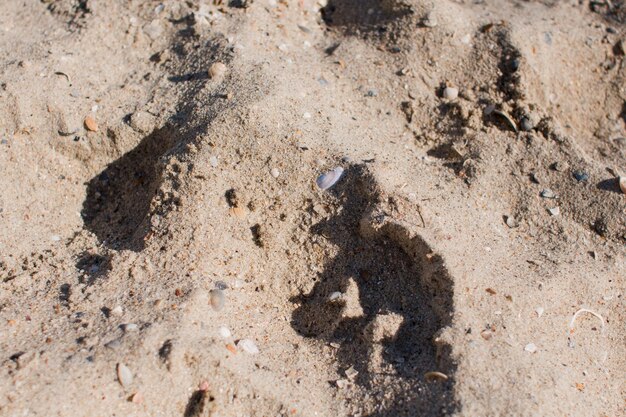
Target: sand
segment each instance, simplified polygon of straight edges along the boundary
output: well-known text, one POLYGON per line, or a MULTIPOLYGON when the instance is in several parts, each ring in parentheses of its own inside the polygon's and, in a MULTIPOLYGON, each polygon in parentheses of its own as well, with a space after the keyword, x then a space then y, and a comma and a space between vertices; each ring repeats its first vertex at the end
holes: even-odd
POLYGON ((176 1, 7 0, 0 19, 0 416, 618 416, 624 409, 626 360, 624 295, 626 271, 626 199, 617 178, 626 174, 625 1, 542 1, 304 0, 176 1), (322 190, 315 180, 341 166, 344 172, 332 187, 322 190))

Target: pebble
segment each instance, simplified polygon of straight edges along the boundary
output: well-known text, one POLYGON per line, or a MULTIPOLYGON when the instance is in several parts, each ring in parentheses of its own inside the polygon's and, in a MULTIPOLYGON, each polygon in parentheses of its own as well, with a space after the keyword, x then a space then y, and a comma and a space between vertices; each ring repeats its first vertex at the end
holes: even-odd
POLYGON ((120 316, 123 314, 123 310, 121 306, 118 305, 110 311, 110 314, 114 316, 120 316))
POLYGON ((619 186, 622 192, 622 193, 626 194, 626 177, 619 177, 619 186))
POLYGON ((326 190, 330 188, 336 184, 343 175, 344 171, 342 167, 338 167, 330 171, 325 173, 321 175, 317 178, 316 182, 319 188, 326 190))
POLYGON ((557 197, 555 193, 549 189, 545 189, 540 192, 540 196, 543 198, 551 199, 555 199, 557 197))
POLYGON ((98 130, 98 125, 94 118, 91 116, 87 116, 84 120, 84 124, 87 130, 91 131, 95 131, 94 132, 98 130))
POLYGON ((509 228, 515 228, 519 226, 519 224, 517 220, 512 216, 506 216, 506 223, 509 228))
POLYGON ((520 126, 523 131, 530 131, 534 128, 534 124, 531 119, 527 117, 523 117, 520 122, 520 126))
POLYGON ((118 349, 121 345, 121 343, 119 339, 115 339, 105 344, 105 347, 114 350, 118 349))
POLYGON ((259 350, 255 342, 250 339, 241 339, 237 344, 238 347, 247 353, 252 355, 260 353, 259 352, 259 350))
POLYGON ((211 305, 215 311, 219 311, 223 309, 225 302, 225 296, 223 291, 219 289, 214 289, 210 291, 210 303, 211 305))
POLYGON ((438 21, 437 20, 433 15, 434 14, 430 13, 423 19, 423 24, 425 27, 432 28, 436 27, 438 25, 438 21))
POLYGON ((343 294, 341 292, 337 291, 332 293, 331 293, 329 297, 328 298, 329 301, 333 301, 342 298, 343 294))
POLYGON ((533 353, 537 351, 537 347, 534 343, 530 343, 525 346, 524 350, 530 353, 533 353))
POLYGON ((220 62, 216 62, 210 66, 208 73, 210 78, 213 79, 221 77, 225 74, 227 69, 226 65, 220 62))
POLYGON ((126 387, 132 384, 133 380, 133 376, 131 371, 127 366, 122 363, 118 363, 117 366, 117 374, 119 383, 123 386, 126 387))
POLYGON ((457 88, 451 87, 446 87, 443 92, 443 98, 447 100, 454 100, 458 97, 459 91, 457 88))
POLYGON ((123 328, 125 332, 130 332, 137 331, 138 329, 138 325, 134 323, 123 324, 123 328))
POLYGON ((338 379, 340 380, 336 380, 336 382, 335 382, 338 388, 342 389, 347 387, 349 385, 349 381, 344 379, 338 379))
POLYGON ((218 328, 218 333, 223 339, 227 339, 231 337, 232 335, 231 331, 226 327, 224 326, 222 326, 218 328))
POLYGON ((552 216, 556 216, 560 214, 560 209, 559 207, 556 207, 548 209, 548 211, 552 216))
POLYGON ((574 171, 573 174, 574 178, 579 182, 587 181, 589 179, 589 175, 586 173, 582 171, 574 171))
POLYGON ((378 91, 375 89, 369 89, 366 95, 369 97, 377 97, 378 95, 378 91))
POLYGON ((542 307, 537 307, 535 310, 536 313, 538 318, 539 318, 543 315, 544 311, 544 308, 542 307))
POLYGON ((211 156, 209 159, 209 161, 210 165, 214 168, 218 166, 218 158, 215 156, 211 156))
POLYGON ((270 172, 271 174, 274 178, 278 178, 280 174, 280 171, 276 168, 272 168, 270 172))
POLYGON ((144 400, 144 398, 142 394, 138 392, 131 396, 130 401, 135 404, 142 404, 144 400))

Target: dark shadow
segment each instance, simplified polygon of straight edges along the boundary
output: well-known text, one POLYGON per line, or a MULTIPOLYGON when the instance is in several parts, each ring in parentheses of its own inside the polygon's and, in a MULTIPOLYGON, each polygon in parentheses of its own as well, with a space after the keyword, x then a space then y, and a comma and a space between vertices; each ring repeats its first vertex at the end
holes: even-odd
POLYGON ((64 306, 68 306, 71 294, 71 285, 67 283, 65 283, 60 286, 59 291, 59 300, 64 306))
POLYGON ((337 27, 342 29, 348 34, 356 34, 360 32, 386 32, 389 24, 402 18, 412 13, 411 8, 400 1, 362 0, 329 0, 326 6, 321 9, 322 18, 328 27, 337 27))
POLYGON ((166 127, 153 132, 142 140, 138 146, 109 165, 87 184, 87 193, 81 214, 86 228, 95 234, 104 245, 116 249, 127 249, 138 251, 143 248, 143 238, 148 230, 147 225, 140 226, 148 213, 151 200, 157 188, 159 173, 157 166, 158 159, 175 143, 176 136, 170 133, 166 127))
POLYGON ((619 179, 617 178, 613 178, 611 179, 607 179, 603 180, 598 183, 597 182, 596 188, 600 190, 618 193, 621 194, 621 190, 619 186, 619 179))
MULTIPOLYGON (((313 290, 291 300, 301 305, 292 314, 291 326, 303 336, 340 344, 336 354, 341 379, 343 370, 353 366, 358 373, 354 381, 377 404, 365 415, 380 417, 403 416, 437 416, 451 412, 455 409, 452 391, 454 368, 448 353, 437 349, 432 338, 443 327, 450 324, 452 305, 452 284, 440 258, 431 254, 429 246, 418 237, 401 243, 404 230, 395 230, 393 225, 384 226, 380 232, 366 238, 360 231, 361 220, 381 197, 371 188, 374 181, 362 166, 348 169, 344 177, 331 191, 336 200, 338 214, 312 226, 311 232, 326 240, 337 247, 338 253, 324 265, 323 271, 318 276, 313 290), (345 294, 350 286, 358 288, 358 301, 363 313, 346 316, 346 301, 341 298, 330 300, 331 294, 338 292, 345 294), (451 377, 447 382, 429 383, 424 380, 424 374, 430 371, 442 371, 451 377), (390 328, 392 334, 381 337, 384 321, 391 317, 400 322, 390 328)), ((371 220, 383 224, 387 213, 377 213, 371 220)))
POLYGON ((83 274, 80 282, 84 284, 91 285, 94 283, 97 278, 105 276, 107 272, 111 269, 111 264, 110 257, 106 257, 101 255, 88 252, 83 252, 79 257, 75 267, 83 274))
POLYGON ((214 401, 214 398, 209 395, 207 391, 203 390, 196 390, 192 395, 189 400, 185 409, 183 416, 186 417, 198 417, 211 414, 209 407, 210 402, 214 401))

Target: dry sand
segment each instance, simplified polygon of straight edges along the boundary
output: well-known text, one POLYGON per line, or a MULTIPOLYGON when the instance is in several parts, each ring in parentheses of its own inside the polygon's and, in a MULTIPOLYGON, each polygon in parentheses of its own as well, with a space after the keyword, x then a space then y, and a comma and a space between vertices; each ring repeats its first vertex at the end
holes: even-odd
POLYGON ((624 294, 626 271, 626 200, 616 178, 626 170, 625 1, 328 0, 182 1, 5 0, 0 21, 0 416, 617 416, 624 412, 626 363, 624 294), (346 170, 333 187, 323 191, 315 183, 319 175, 338 167, 346 170))

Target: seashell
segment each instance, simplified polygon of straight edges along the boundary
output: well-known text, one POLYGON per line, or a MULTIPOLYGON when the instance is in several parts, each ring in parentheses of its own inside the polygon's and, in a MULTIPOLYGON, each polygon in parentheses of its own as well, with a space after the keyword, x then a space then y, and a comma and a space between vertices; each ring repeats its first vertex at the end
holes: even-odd
POLYGON ((316 181, 317 185, 323 190, 327 190, 337 183, 344 173, 344 169, 342 167, 338 167, 334 169, 319 176, 316 181))
POLYGON ((441 372, 435 371, 431 371, 425 373, 424 377, 427 382, 442 382, 448 380, 449 377, 445 374, 441 372))
POLYGON ((126 387, 132 384, 133 380, 133 376, 131 371, 127 366, 122 363, 118 363, 117 366, 117 374, 119 383, 123 386, 126 387))
POLYGON ((227 69, 226 65, 220 62, 216 62, 210 66, 208 73, 211 79, 213 79, 221 77, 226 73, 227 69))
POLYGON ((619 186, 621 190, 625 195, 626 193, 626 177, 622 177, 624 176, 620 177, 619 178, 619 186))
POLYGON ((517 125, 513 119, 505 112, 500 110, 493 110, 493 114, 500 117, 501 118, 511 127, 513 131, 517 133, 518 129, 517 125))
POLYGON ((249 354, 258 354, 259 350, 255 342, 249 339, 241 339, 237 344, 238 347, 244 351, 249 354))
POLYGON ((225 298, 224 293, 222 290, 218 289, 214 289, 210 291, 210 303, 213 308, 215 311, 219 311, 223 309, 225 302, 225 298))

